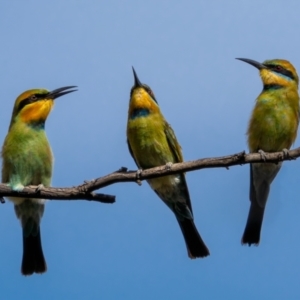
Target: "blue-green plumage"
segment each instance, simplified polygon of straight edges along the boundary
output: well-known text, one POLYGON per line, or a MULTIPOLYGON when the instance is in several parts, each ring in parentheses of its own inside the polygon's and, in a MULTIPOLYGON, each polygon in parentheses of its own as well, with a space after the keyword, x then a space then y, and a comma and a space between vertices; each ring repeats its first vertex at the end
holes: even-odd
MULTIPOLYGON (((31 185, 40 185, 49 186, 51 182, 53 159, 51 149, 43 127, 44 121, 39 126, 38 122, 32 123, 12 122, 9 133, 5 139, 2 151, 3 160, 2 181, 9 184, 13 190, 17 191, 22 190, 24 186, 31 185)), ((23 230, 23 248, 22 271, 23 275, 29 275, 34 272, 38 273, 42 273, 46 271, 46 262, 44 258, 41 241, 40 223, 44 210, 44 199, 35 199, 17 198, 9 198, 14 202, 16 215, 20 219, 23 230)))
POLYGON ((150 111, 149 110, 144 108, 139 108, 141 109, 137 109, 133 110, 133 111, 130 116, 130 119, 133 120, 140 117, 145 117, 149 115, 150 113, 150 111))
MULTIPOLYGON (((75 90, 68 90, 74 87, 63 87, 50 92, 44 89, 36 89, 27 91, 21 94, 16 100, 8 133, 5 139, 2 149, 2 156, 3 160, 2 171, 2 182, 8 184, 14 191, 21 191, 26 185, 49 186, 51 182, 53 161, 52 152, 44 129, 46 120, 53 106, 53 100, 75 90)), ((47 268, 42 249, 40 227, 40 222, 44 212, 45 199, 37 199, 14 197, 7 198, 14 203, 16 214, 21 223, 23 231, 23 254, 21 270, 23 275, 30 275, 34 273, 41 273, 45 272, 47 268)))
POLYGON ((263 92, 267 91, 271 91, 281 89, 282 87, 281 85, 277 84, 266 84, 268 85, 264 85, 263 88, 263 92))
MULTIPOLYGON (((284 151, 291 147, 296 138, 299 120, 299 102, 298 85, 299 81, 297 73, 295 69, 291 63, 285 60, 277 59, 266 61, 262 64, 251 59, 239 58, 239 60, 246 62, 258 69, 263 83, 263 90, 257 98, 249 123, 247 132, 248 138, 248 144, 250 152, 260 152, 263 157, 263 151, 270 152, 284 151)), ((258 244, 260 241, 260 237, 264 213, 266 207, 271 184, 282 166, 282 163, 255 163, 250 165, 250 199, 251 203, 246 225, 242 238, 242 244, 258 244)))
MULTIPOLYGON (((129 108, 127 130, 127 138, 129 150, 136 163, 139 168, 144 169, 172 163, 181 162, 183 159, 180 146, 171 127, 166 121, 161 113, 154 95, 150 88, 147 85, 141 84, 134 70, 135 84, 131 91, 131 96, 129 108)), ((169 208, 173 211, 182 231, 188 250, 188 255, 192 258, 209 256, 209 252, 198 232, 194 224, 192 208, 184 173, 147 180, 151 187, 169 208)))

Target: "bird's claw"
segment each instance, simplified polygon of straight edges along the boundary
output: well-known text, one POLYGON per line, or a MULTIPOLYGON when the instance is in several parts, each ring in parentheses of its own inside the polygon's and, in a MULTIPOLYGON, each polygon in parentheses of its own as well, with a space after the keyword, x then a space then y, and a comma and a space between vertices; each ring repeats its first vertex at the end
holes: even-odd
POLYGON ((142 172, 142 169, 138 169, 136 173, 136 181, 139 186, 143 185, 142 184, 141 179, 140 181, 140 176, 142 172))
POLYGON ((44 187, 44 185, 43 184, 39 184, 36 189, 35 192, 37 193, 41 191, 44 187))
POLYGON ((291 159, 295 159, 293 158, 291 158, 289 154, 289 150, 285 148, 282 150, 283 154, 283 159, 287 158, 291 160, 291 159))
POLYGON ((266 161, 267 157, 266 158, 266 154, 263 150, 259 149, 261 150, 258 150, 258 152, 260 155, 262 160, 265 161, 266 161))
POLYGON ((165 166, 166 170, 171 170, 173 163, 171 162, 167 162, 165 166))

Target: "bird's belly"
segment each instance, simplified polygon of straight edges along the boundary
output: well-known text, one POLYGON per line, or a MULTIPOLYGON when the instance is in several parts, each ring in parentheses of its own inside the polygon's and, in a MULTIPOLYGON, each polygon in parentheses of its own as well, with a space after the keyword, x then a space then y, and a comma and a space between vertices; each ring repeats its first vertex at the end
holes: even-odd
MULTIPOLYGON (((21 191, 24 186, 31 185, 40 185, 49 186, 51 182, 52 166, 52 154, 50 148, 46 147, 42 150, 33 147, 29 149, 29 148, 24 147, 23 151, 8 151, 5 156, 3 160, 3 164, 2 177, 3 182, 9 184, 13 189, 17 191, 21 191)), ((18 205, 24 202, 24 200, 29 199, 35 203, 43 204, 46 201, 42 199, 20 198, 12 197, 8 197, 14 204, 18 205)))
POLYGON ((182 192, 181 187, 180 176, 178 175, 170 175, 172 176, 168 176, 147 180, 152 189, 155 191, 162 201, 163 200, 172 210, 173 208, 174 203, 180 202, 181 203, 185 203, 186 199, 184 194, 182 192))
POLYGON ((156 178, 148 180, 149 183, 151 187, 155 190, 161 190, 167 191, 165 192, 171 191, 180 183, 180 179, 175 175, 170 175, 164 177, 156 178))

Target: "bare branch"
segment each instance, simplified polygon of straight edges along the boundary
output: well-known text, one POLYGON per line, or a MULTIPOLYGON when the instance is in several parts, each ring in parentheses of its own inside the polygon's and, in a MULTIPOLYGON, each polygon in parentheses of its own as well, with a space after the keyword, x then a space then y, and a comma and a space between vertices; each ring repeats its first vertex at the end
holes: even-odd
POLYGON ((127 171, 127 169, 123 167, 118 171, 86 183, 81 186, 82 189, 89 192, 111 185, 118 182, 136 182, 148 179, 179 173, 186 172, 208 168, 218 168, 223 167, 227 168, 231 166, 248 164, 257 162, 268 163, 277 163, 284 160, 290 160, 295 159, 300 156, 300 147, 289 151, 286 156, 283 151, 274 153, 265 153, 265 157, 263 157, 258 153, 245 154, 245 151, 235 154, 221 157, 200 159, 193 161, 188 161, 174 164, 170 167, 166 167, 166 165, 144 170, 139 172, 135 171, 127 171))
POLYGON ((27 186, 20 192, 13 191, 10 187, 5 184, 0 184, 0 197, 17 197, 38 198, 54 200, 83 200, 94 201, 104 203, 115 203, 115 196, 103 194, 88 192, 81 190, 80 186, 69 188, 65 188, 43 187, 42 188, 35 186, 27 186))
POLYGON ((94 191, 119 182, 139 182, 143 180, 174 174, 209 168, 229 168, 230 166, 241 165, 252 163, 277 163, 282 161, 295 159, 300 156, 300 147, 293 150, 288 151, 286 156, 284 152, 269 153, 265 153, 265 157, 258 153, 245 154, 245 151, 235 154, 221 157, 200 159, 192 161, 188 161, 174 164, 170 167, 165 165, 140 171, 129 171, 124 167, 117 171, 91 181, 86 181, 81 185, 70 188, 63 188, 45 187, 39 188, 36 186, 26 186, 22 192, 12 191, 10 187, 4 184, 0 184, 0 203, 1 201, 1 197, 21 197, 40 198, 54 200, 83 200, 94 201, 104 203, 115 203, 115 196, 96 193, 94 191))

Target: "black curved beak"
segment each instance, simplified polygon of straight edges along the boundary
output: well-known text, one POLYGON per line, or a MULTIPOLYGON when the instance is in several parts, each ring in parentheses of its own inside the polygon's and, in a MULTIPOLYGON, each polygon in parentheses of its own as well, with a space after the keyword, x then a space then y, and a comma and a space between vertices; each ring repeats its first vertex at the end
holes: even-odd
POLYGON ((134 67, 132 67, 133 72, 134 76, 134 81, 135 79, 134 86, 135 87, 142 87, 142 84, 139 79, 135 71, 134 67))
POLYGON ((50 92, 47 96, 47 98, 56 99, 60 97, 69 93, 77 91, 77 89, 73 89, 78 87, 76 86, 65 86, 67 87, 62 87, 54 90, 50 92), (73 90, 70 90, 71 89, 73 90))
POLYGON ((256 61, 250 59, 242 58, 237 58, 235 59, 243 61, 255 67, 259 70, 263 69, 267 69, 268 68, 264 65, 256 61))

